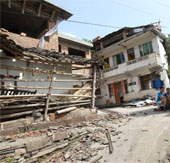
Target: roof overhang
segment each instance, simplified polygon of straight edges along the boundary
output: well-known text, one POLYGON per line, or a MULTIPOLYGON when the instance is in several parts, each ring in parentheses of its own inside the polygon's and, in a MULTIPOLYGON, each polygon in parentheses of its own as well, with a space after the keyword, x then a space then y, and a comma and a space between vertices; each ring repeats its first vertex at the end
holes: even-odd
POLYGON ((58 33, 59 42, 63 40, 64 41, 73 43, 78 44, 82 46, 89 47, 87 48, 92 48, 93 46, 93 44, 89 42, 82 40, 72 37, 71 37, 67 35, 61 34, 63 33, 58 33))
POLYGON ((1 6, 0 12, 1 14, 1 28, 4 28, 11 32, 19 34, 22 32, 26 33, 29 36, 35 38, 39 38, 44 31, 48 29, 48 21, 54 22, 54 25, 58 19, 62 20, 66 20, 72 16, 73 15, 64 9, 54 5, 44 0, 12 0, 8 1, 0 0, 1 6))

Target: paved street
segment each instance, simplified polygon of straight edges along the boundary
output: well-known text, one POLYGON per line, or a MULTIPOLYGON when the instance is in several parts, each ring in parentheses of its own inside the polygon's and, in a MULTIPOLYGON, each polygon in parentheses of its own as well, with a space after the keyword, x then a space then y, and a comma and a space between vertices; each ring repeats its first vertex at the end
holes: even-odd
POLYGON ((130 114, 130 122, 126 123, 122 121, 122 123, 117 125, 122 134, 117 136, 112 137, 113 144, 114 146, 114 150, 113 154, 109 154, 108 149, 106 149, 100 153, 103 155, 101 162, 116 163, 138 163, 136 162, 145 163, 156 163, 160 160, 164 159, 168 145, 170 145, 170 112, 153 112, 153 106, 148 107, 128 108, 112 108, 101 110, 103 112, 117 112, 125 114, 130 114))

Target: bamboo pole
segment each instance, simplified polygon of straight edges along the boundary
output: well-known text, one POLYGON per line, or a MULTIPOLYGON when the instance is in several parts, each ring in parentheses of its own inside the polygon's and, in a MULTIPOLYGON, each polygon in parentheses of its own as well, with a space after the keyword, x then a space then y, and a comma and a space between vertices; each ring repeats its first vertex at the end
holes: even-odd
POLYGON ((94 65, 93 70, 93 79, 92 92, 92 105, 91 103, 92 109, 95 109, 95 97, 96 83, 96 65, 94 65))
POLYGON ((49 103, 51 95, 52 86, 53 82, 53 77, 54 73, 52 71, 51 76, 51 81, 49 87, 49 89, 47 95, 46 108, 45 107, 44 119, 47 121, 49 121, 48 114, 49 103))

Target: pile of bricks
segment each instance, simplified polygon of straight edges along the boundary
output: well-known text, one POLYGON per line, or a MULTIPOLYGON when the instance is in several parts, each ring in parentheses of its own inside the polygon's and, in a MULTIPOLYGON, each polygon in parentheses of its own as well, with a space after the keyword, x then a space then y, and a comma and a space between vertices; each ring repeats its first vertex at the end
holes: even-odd
POLYGON ((117 123, 118 120, 126 117, 116 113, 112 115, 110 114, 106 116, 93 120, 84 122, 68 124, 65 126, 51 126, 46 129, 39 130, 39 129, 29 131, 10 136, 1 137, 0 162, 12 161, 22 163, 26 162, 28 163, 40 161, 49 162, 53 162, 58 160, 58 162, 62 161, 64 162, 69 161, 70 163, 79 162, 87 162, 91 161, 97 157, 102 158, 98 154, 99 151, 104 149, 108 147, 108 142, 107 138, 105 134, 105 130, 108 129, 112 137, 121 134, 121 132, 116 130, 113 126, 113 123, 117 123), (96 147, 92 146, 97 143, 96 147))

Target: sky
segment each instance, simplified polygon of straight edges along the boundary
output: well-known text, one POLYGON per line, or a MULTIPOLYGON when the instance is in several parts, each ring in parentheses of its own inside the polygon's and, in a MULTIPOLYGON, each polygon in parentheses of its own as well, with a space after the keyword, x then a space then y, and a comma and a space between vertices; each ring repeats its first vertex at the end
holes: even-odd
POLYGON ((98 36, 104 37, 106 35, 121 28, 125 27, 133 27, 137 26, 144 25, 156 22, 161 21, 162 31, 165 35, 170 34, 170 0, 141 0, 143 1, 135 0, 47 0, 50 2, 65 9, 74 15, 68 19, 71 20, 107 25, 114 26, 117 28, 112 28, 96 26, 90 25, 80 24, 64 21, 59 24, 59 32, 62 33, 67 34, 80 39, 86 39, 91 40, 98 36))

